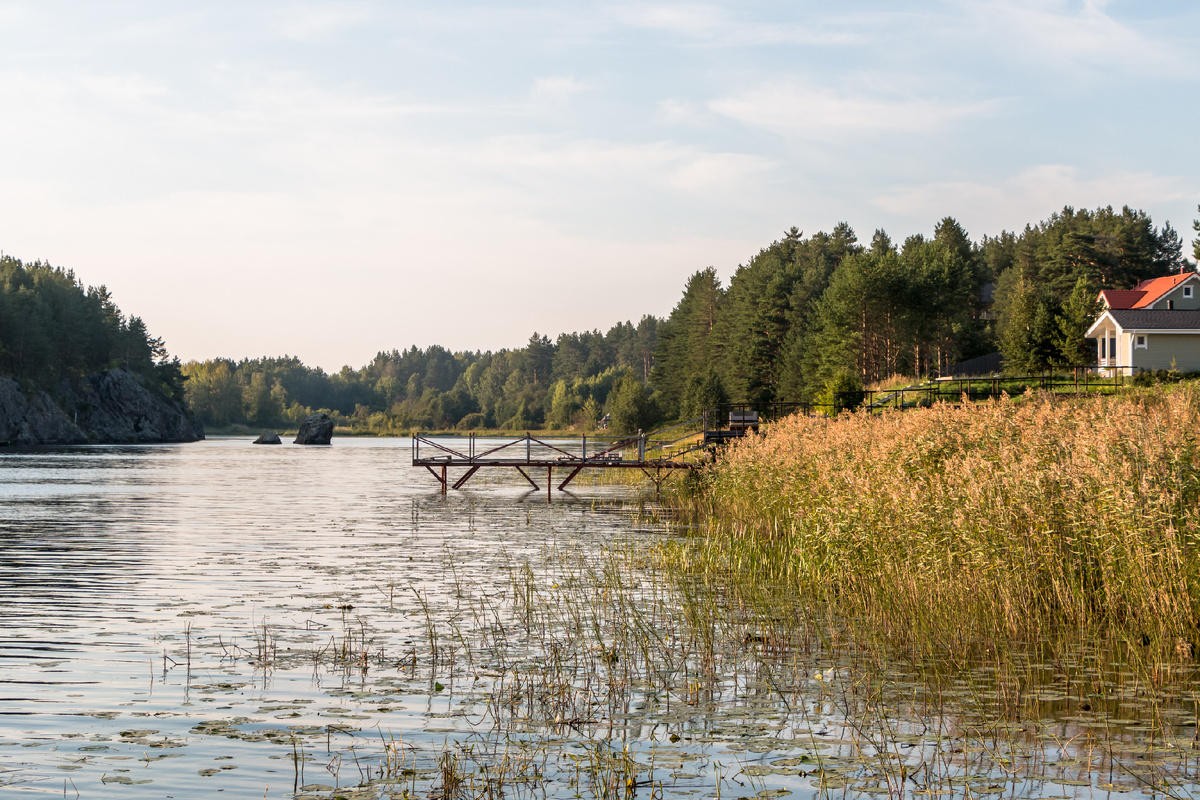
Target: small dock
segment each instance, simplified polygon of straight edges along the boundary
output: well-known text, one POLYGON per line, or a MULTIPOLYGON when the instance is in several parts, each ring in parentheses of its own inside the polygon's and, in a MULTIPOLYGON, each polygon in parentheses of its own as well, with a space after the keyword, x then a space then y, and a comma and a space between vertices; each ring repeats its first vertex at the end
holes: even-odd
POLYGON ((697 468, 704 460, 705 452, 714 442, 697 423, 702 417, 661 430, 624 437, 536 435, 529 433, 518 437, 413 435, 412 440, 412 465, 426 468, 441 485, 442 492, 461 489, 482 469, 506 468, 515 470, 538 492, 542 488, 535 478, 545 471, 545 489, 549 498, 554 487, 563 492, 584 469, 638 469, 658 486, 675 471, 697 468), (451 470, 462 470, 456 479, 451 474, 451 470), (555 487, 556 472, 561 478, 555 487))
POLYGON ((658 487, 671 475, 710 463, 715 453, 728 442, 759 431, 760 421, 767 422, 804 409, 795 403, 746 404, 728 404, 706 411, 700 416, 648 433, 638 432, 632 436, 558 435, 552 433, 500 436, 415 434, 412 438, 412 465, 426 468, 440 484, 442 492, 461 489, 482 469, 513 468, 536 491, 543 489, 537 480, 544 470, 547 499, 555 488, 563 492, 584 469, 638 469, 658 487))

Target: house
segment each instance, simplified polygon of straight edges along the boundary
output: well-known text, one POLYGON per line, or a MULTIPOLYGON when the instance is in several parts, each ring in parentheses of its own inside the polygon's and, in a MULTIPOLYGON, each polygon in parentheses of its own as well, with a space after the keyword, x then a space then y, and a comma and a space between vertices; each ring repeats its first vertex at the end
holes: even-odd
POLYGON ((1102 367, 1122 367, 1133 373, 1145 370, 1176 369, 1183 371, 1200 371, 1200 273, 1186 272, 1179 274, 1143 281, 1131 290, 1102 290, 1098 298, 1105 308, 1086 333, 1087 338, 1097 339, 1097 364, 1102 367))

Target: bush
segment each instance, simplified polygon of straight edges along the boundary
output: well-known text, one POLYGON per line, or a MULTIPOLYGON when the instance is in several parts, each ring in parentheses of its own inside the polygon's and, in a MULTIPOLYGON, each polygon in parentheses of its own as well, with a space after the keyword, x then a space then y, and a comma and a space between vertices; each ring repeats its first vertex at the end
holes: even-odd
POLYGON ((1187 380, 1195 380, 1200 379, 1200 372, 1180 372, 1176 370, 1146 370, 1136 374, 1133 379, 1133 385, 1142 387, 1163 384, 1178 383, 1187 380))
POLYGON ((636 378, 628 374, 615 387, 610 397, 609 410, 612 416, 610 428, 613 432, 622 435, 634 434, 639 430, 647 431, 654 421, 654 411, 653 406, 642 385, 636 378))
POLYGON ((456 427, 459 430, 475 430, 483 428, 485 424, 485 417, 483 413, 478 412, 474 412, 466 415, 459 421, 456 427))
POLYGON ((841 410, 852 410, 862 404, 864 398, 863 385, 858 376, 847 372, 842 372, 827 380, 822 391, 817 398, 817 404, 824 407, 828 416, 836 416, 841 410))

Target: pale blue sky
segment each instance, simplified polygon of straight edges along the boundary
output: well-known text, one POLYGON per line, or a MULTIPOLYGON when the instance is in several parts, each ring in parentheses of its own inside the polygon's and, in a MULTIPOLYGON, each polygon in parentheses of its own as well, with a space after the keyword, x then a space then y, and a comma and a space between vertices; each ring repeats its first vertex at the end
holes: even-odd
POLYGON ((1178 228, 1189 245, 1200 192, 1200 158, 1197 154, 1200 5, 1192 0, 952 0, 916 2, 562 3, 366 2, 0 2, 0 250, 73 268, 85 284, 106 283, 125 312, 139 315, 182 359, 292 354, 328 369, 363 364, 381 349, 440 343, 454 349, 522 346, 533 330, 553 335, 671 311, 690 273, 711 265, 724 277, 793 224, 809 234, 847 220, 865 242, 879 226, 899 240, 954 215, 975 239, 1043 219, 1063 206, 1133 205, 1178 228))

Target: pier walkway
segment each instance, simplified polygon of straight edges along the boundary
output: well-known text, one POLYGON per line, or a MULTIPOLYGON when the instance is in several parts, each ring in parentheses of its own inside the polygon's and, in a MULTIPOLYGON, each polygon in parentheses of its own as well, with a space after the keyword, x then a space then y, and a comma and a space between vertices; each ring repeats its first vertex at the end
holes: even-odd
POLYGON ((561 492, 585 469, 639 469, 658 486, 673 472, 695 468, 703 462, 706 451, 715 441, 710 431, 706 433, 706 416, 653 432, 624 437, 536 435, 529 433, 516 437, 468 435, 464 436, 418 435, 412 436, 412 465, 425 467, 439 482, 443 493, 450 489, 461 489, 481 468, 513 468, 537 491, 541 489, 533 476, 545 469, 547 497, 554 486, 555 471, 564 476, 556 486, 561 492), (450 469, 464 470, 452 481, 450 469))

